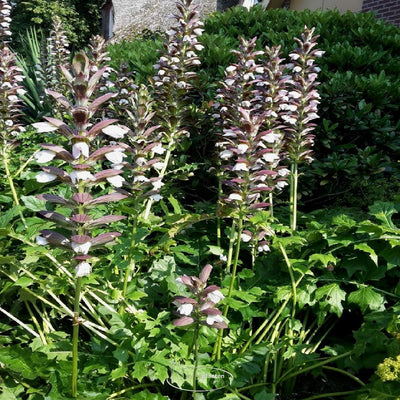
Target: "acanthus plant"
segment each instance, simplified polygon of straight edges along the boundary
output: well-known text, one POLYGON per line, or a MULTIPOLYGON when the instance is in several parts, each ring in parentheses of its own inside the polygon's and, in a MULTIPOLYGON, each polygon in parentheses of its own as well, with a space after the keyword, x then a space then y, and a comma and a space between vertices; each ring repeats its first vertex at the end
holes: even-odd
MULTIPOLYGON (((24 77, 21 70, 17 65, 16 58, 13 52, 10 50, 9 45, 11 38, 10 24, 11 20, 10 15, 11 7, 6 0, 0 0, 0 141, 0 157, 5 173, 8 185, 10 189, 15 207, 20 205, 19 197, 14 182, 16 175, 12 173, 11 164, 12 158, 12 154, 19 144, 18 137, 21 132, 24 131, 24 127, 19 123, 18 118, 20 115, 21 102, 20 98, 25 92, 21 86, 24 77)), ((25 225, 25 220, 21 210, 20 212, 21 220, 25 225)))
POLYGON ((281 118, 286 126, 286 147, 287 157, 291 166, 290 202, 291 212, 291 227, 293 231, 297 229, 298 180, 299 174, 298 168, 301 163, 312 163, 312 147, 314 143, 314 136, 312 133, 315 127, 314 120, 318 118, 318 107, 320 96, 316 88, 318 85, 317 79, 320 68, 315 65, 316 58, 322 56, 324 52, 315 48, 317 42, 318 36, 314 34, 315 28, 308 29, 306 26, 301 39, 295 38, 298 47, 290 53, 291 62, 290 66, 291 70, 292 79, 288 81, 287 85, 289 104, 281 118))
POLYGON ((192 297, 182 296, 175 296, 173 303, 177 308, 176 314, 180 317, 172 323, 179 327, 193 325, 194 327, 193 345, 194 351, 194 361, 192 390, 195 398, 197 381, 197 372, 199 364, 199 340, 200 326, 202 325, 221 330, 228 327, 220 310, 216 308, 216 304, 223 300, 224 296, 221 292, 219 287, 214 285, 207 286, 207 282, 213 269, 211 265, 207 264, 202 270, 199 276, 189 276, 185 274, 175 280, 184 285, 191 293, 192 297))
MULTIPOLYGON (((153 79, 153 92, 155 117, 155 123, 160 126, 160 132, 162 136, 162 144, 165 150, 163 157, 163 167, 157 175, 162 179, 171 165, 171 156, 189 135, 188 128, 188 103, 193 87, 193 83, 197 75, 195 70, 201 64, 197 53, 205 47, 198 40, 203 31, 202 26, 196 7, 192 7, 192 0, 184 0, 176 3, 179 12, 174 16, 178 24, 167 31, 168 39, 164 43, 158 63, 154 66, 157 72, 153 79)), ((154 200, 150 199, 147 205, 145 216, 147 218, 154 200)))
MULTIPOLYGON (((272 209, 272 192, 281 190, 287 184, 286 179, 291 175, 291 193, 297 192, 297 162, 308 155, 307 147, 312 139, 309 134, 312 129, 309 121, 315 118, 318 94, 315 89, 316 72, 313 63, 314 57, 321 53, 311 50, 316 40, 312 37, 314 30, 304 29, 303 42, 296 40, 301 46, 290 55, 294 64, 292 68, 293 76, 284 75, 287 65, 282 64, 279 47, 266 47, 264 52, 255 50, 256 38, 248 42, 242 38, 237 63, 226 68, 226 77, 218 96, 217 111, 215 117, 222 120, 221 140, 217 143, 222 166, 221 172, 222 190, 221 203, 227 205, 233 220, 227 264, 228 272, 232 264, 232 273, 228 296, 232 293, 235 281, 241 243, 256 239, 258 243, 257 247, 259 251, 269 251, 269 243, 264 239, 275 232, 265 222, 261 224, 261 232, 253 233, 249 230, 244 229, 244 222, 252 216, 255 210, 272 209), (288 158, 292 167, 292 173, 281 163, 288 158), (267 56, 268 60, 258 61, 261 55, 267 56), (289 128, 287 122, 292 124, 289 128)), ((222 334, 214 349, 214 357, 220 358, 222 334)), ((294 293, 296 289, 293 272, 290 263, 287 263, 294 293)), ((283 256, 287 260, 286 250, 280 245, 283 256)), ((295 202, 291 195, 291 208, 295 202)), ((228 305, 223 312, 227 315, 228 305)), ((291 223, 294 230, 296 224, 291 223)))
POLYGON ((106 215, 95 219, 91 217, 91 210, 100 204, 105 204, 126 198, 126 194, 113 193, 96 196, 98 192, 93 188, 108 183, 116 187, 122 186, 121 169, 102 169, 102 161, 113 158, 113 154, 123 152, 125 146, 116 144, 93 148, 98 142, 96 138, 103 133, 123 135, 128 129, 114 124, 115 120, 103 120, 94 125, 91 124, 91 119, 102 104, 109 100, 114 94, 105 94, 92 100, 92 95, 106 67, 92 74, 89 58, 83 53, 78 53, 73 60, 71 69, 61 68, 68 83, 74 103, 69 102, 62 94, 49 90, 48 94, 57 100, 68 112, 73 124, 72 128, 65 122, 56 118, 46 117, 46 121, 34 124, 39 133, 50 132, 59 132, 66 146, 70 146, 70 150, 59 144, 41 144, 43 150, 35 154, 38 164, 46 164, 56 159, 61 161, 61 166, 44 166, 36 178, 38 182, 45 183, 58 180, 70 187, 71 195, 68 199, 55 194, 38 195, 39 198, 62 208, 62 212, 52 211, 43 211, 39 213, 42 217, 55 223, 56 227, 71 232, 68 236, 52 230, 43 230, 37 238, 38 244, 60 247, 73 253, 71 265, 75 268, 75 293, 72 346, 72 396, 77 397, 78 351, 78 340, 80 319, 80 299, 84 277, 89 275, 93 267, 92 250, 111 242, 121 234, 117 232, 106 232, 97 234, 101 227, 126 218, 120 215, 106 215))

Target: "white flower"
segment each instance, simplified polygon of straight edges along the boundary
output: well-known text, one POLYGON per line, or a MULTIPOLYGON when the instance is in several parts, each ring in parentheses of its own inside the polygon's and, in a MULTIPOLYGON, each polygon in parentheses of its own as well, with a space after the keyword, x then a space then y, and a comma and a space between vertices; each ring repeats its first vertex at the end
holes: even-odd
POLYGON ((237 68, 236 66, 230 65, 232 66, 228 66, 226 69, 227 72, 234 72, 237 68))
POLYGON ((11 119, 7 119, 6 121, 5 119, 5 125, 10 127, 11 126, 15 125, 14 124, 14 123, 11 119))
POLYGON ((91 273, 91 266, 89 263, 85 262, 81 262, 75 267, 76 277, 80 277, 87 276, 91 273))
POLYGON ((197 45, 194 45, 195 50, 200 51, 204 49, 204 46, 200 44, 195 44, 197 45))
POLYGON ((102 129, 102 132, 111 137, 116 139, 120 139, 124 137, 125 135, 129 130, 128 128, 122 126, 116 125, 110 125, 102 129))
POLYGON ((154 154, 158 154, 162 155, 166 150, 165 149, 161 144, 157 144, 156 146, 151 149, 151 150, 154 154))
POLYGON ((153 168, 155 168, 157 170, 162 170, 164 167, 164 162, 158 162, 153 164, 153 168))
POLYGON ((227 256, 222 254, 219 256, 220 261, 226 262, 227 260, 227 256))
POLYGON ((273 153, 266 153, 261 157, 267 162, 268 162, 272 163, 278 160, 279 160, 279 156, 277 154, 273 153))
POLYGON ((270 144, 277 142, 281 139, 281 136, 278 134, 271 132, 265 135, 264 135, 262 139, 266 141, 268 143, 272 143, 270 144))
POLYGON ((149 180, 146 176, 142 175, 136 175, 134 178, 134 183, 139 182, 148 182, 149 180))
POLYGON ((282 177, 285 177, 289 175, 290 173, 289 169, 285 168, 280 169, 278 171, 278 175, 282 177))
POLYGON ((157 190, 161 188, 164 184, 161 180, 156 180, 158 181, 153 181, 152 183, 154 191, 155 190, 157 190))
POLYGON ((202 35, 202 34, 204 30, 205 29, 197 28, 193 30, 194 34, 198 35, 202 35))
POLYGON ((246 144, 239 144, 237 148, 238 154, 243 154, 248 150, 249 146, 246 144))
POLYGON ((220 301, 224 299, 225 297, 219 290, 215 290, 207 294, 207 298, 213 303, 216 304, 220 301))
POLYGON ((230 194, 228 198, 231 200, 236 200, 240 201, 242 200, 242 196, 238 193, 233 193, 231 194, 230 194))
POLYGON ((302 94, 296 91, 290 91, 288 94, 288 96, 293 98, 296 99, 300 98, 302 95, 302 94))
POLYGON ((233 156, 233 152, 230 150, 225 150, 221 152, 220 153, 221 160, 222 159, 226 160, 233 156))
POLYGON ((247 233, 243 232, 241 234, 241 240, 246 243, 247 242, 249 242, 252 238, 252 236, 247 233))
POLYGON ((57 127, 47 122, 38 122, 31 125, 36 129, 37 129, 37 133, 45 133, 54 131, 58 129, 57 127))
POLYGON ((73 171, 70 173, 70 177, 73 184, 75 184, 79 182, 80 181, 89 181, 87 180, 93 181, 95 180, 94 176, 88 171, 84 170, 75 170, 77 171, 73 171))
POLYGON ((43 164, 53 160, 56 154, 55 152, 48 150, 42 150, 35 154, 35 158, 36 160, 39 164, 43 164))
POLYGON ((248 171, 248 167, 246 163, 242 162, 243 163, 236 163, 234 167, 233 166, 232 171, 248 171))
POLYGON ((74 144, 73 143, 72 150, 72 154, 74 159, 78 159, 81 155, 85 157, 89 157, 89 147, 87 143, 82 141, 74 144))
POLYGON ((297 123, 297 119, 292 117, 289 115, 283 115, 282 118, 284 121, 292 125, 295 125, 297 123))
POLYGON ((39 235, 37 235, 35 239, 37 245, 43 246, 48 244, 48 243, 47 239, 39 235))
POLYGON ((151 197, 153 200, 154 201, 156 202, 161 200, 163 197, 161 195, 157 194, 153 194, 151 197))
POLYGON ((146 163, 146 159, 143 157, 138 157, 136 160, 137 165, 142 166, 146 163))
POLYGON ((90 241, 82 244, 81 244, 73 242, 72 241, 71 246, 74 252, 77 253, 84 254, 88 254, 89 251, 91 247, 91 243, 90 241))
POLYGON ((279 189, 282 189, 289 184, 285 181, 279 181, 276 183, 276 187, 279 189))
POLYGON ((109 183, 115 187, 122 187, 124 182, 125 182, 125 179, 119 175, 115 175, 117 176, 107 177, 106 179, 109 183))
POLYGON ((216 322, 223 322, 223 320, 222 316, 218 315, 210 315, 206 317, 206 322, 208 325, 212 325, 216 322))
POLYGON ((289 54, 289 55, 292 60, 297 60, 300 56, 300 55, 296 53, 293 53, 289 54))
POLYGON ((179 314, 183 315, 188 316, 192 313, 193 309, 193 305, 191 304, 187 304, 185 303, 180 305, 177 310, 179 314))
POLYGON ((268 244, 264 243, 262 245, 261 243, 258 247, 258 252, 266 252, 270 251, 270 246, 269 248, 268 244))
POLYGON ((58 178, 56 177, 58 176, 42 171, 36 175, 36 181, 40 183, 45 183, 53 181, 58 178))
POLYGON ((105 154, 106 159, 113 163, 117 164, 121 164, 122 162, 124 157, 126 157, 125 152, 124 154, 123 149, 117 149, 105 154))

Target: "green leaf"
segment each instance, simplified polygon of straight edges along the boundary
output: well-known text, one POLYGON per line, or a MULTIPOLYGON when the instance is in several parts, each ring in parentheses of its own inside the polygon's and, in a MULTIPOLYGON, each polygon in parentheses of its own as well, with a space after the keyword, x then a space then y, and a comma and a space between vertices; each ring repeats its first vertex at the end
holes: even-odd
POLYGON ((23 208, 20 206, 14 206, 8 210, 0 216, 0 228, 6 228, 9 223, 21 212, 23 208))
POLYGON ((399 206, 391 202, 379 201, 375 203, 370 207, 370 213, 376 217, 380 221, 384 224, 383 225, 391 229, 397 229, 392 220, 392 216, 399 212, 399 206))
POLYGON ((13 202, 13 201, 12 197, 7 196, 3 195, 0 195, 0 203, 6 203, 8 204, 13 202))
POLYGON ((46 202, 47 201, 38 199, 36 196, 21 196, 21 199, 27 209, 28 209, 35 212, 42 211, 46 209, 46 202))
POLYGON ((21 276, 14 284, 14 285, 19 286, 23 288, 27 287, 34 283, 34 281, 33 279, 26 276, 21 276))
POLYGON ((317 289, 315 293, 315 298, 320 301, 323 308, 327 309, 336 314, 340 317, 343 311, 342 301, 344 301, 346 297, 346 292, 340 288, 340 286, 336 283, 331 283, 333 284, 323 286, 317 289))
POLYGON ((378 257, 374 249, 369 246, 368 244, 364 243, 359 243, 354 245, 354 248, 365 252, 369 254, 372 261, 377 265, 378 263, 378 257))
POLYGON ((112 369, 110 376, 112 380, 114 380, 125 377, 127 373, 127 368, 126 366, 122 366, 117 368, 113 370, 112 369))
POLYGON ((368 307, 371 310, 384 311, 385 298, 374 290, 374 289, 369 286, 364 286, 359 289, 349 294, 348 301, 357 304, 360 308, 364 314, 368 307))
POLYGON ((136 361, 131 372, 131 374, 132 378, 137 379, 140 383, 144 377, 147 376, 148 372, 148 362, 146 361, 136 361))
POLYGON ((330 253, 326 254, 313 254, 309 257, 309 261, 318 261, 322 263, 324 267, 327 267, 328 264, 332 264, 336 265, 337 259, 330 253))

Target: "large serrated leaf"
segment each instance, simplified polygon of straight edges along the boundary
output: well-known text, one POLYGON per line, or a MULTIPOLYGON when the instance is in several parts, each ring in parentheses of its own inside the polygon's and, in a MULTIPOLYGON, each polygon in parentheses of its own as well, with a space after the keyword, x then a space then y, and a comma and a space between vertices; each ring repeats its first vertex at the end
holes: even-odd
POLYGON ((336 314, 340 317, 343 311, 342 301, 344 301, 346 297, 346 292, 340 288, 340 286, 336 283, 331 283, 333 284, 323 286, 317 289, 315 293, 315 298, 320 301, 322 306, 325 307, 332 312, 336 314))
POLYGON ((383 225, 391 229, 398 229, 394 224, 392 220, 393 215, 399 212, 399 206, 391 202, 385 202, 379 201, 375 203, 370 207, 370 213, 383 223, 383 225))
POLYGON ((368 307, 371 310, 375 310, 379 311, 384 309, 385 299, 381 294, 377 293, 374 289, 369 286, 364 286, 349 294, 348 301, 357 304, 360 308, 364 314, 368 307))

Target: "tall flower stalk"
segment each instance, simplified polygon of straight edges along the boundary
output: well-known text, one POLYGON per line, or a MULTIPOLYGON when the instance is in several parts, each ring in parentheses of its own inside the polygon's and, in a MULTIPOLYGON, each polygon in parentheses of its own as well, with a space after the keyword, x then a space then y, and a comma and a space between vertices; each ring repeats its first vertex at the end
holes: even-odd
MULTIPOLYGON (((6 0, 0 0, 0 135, 1 145, 0 156, 15 207, 20 205, 19 198, 14 182, 14 178, 10 168, 11 160, 11 155, 18 145, 18 136, 23 128, 18 122, 18 117, 20 113, 20 103, 19 95, 24 94, 21 83, 24 78, 21 70, 17 65, 15 56, 11 51, 8 45, 11 39, 10 23, 11 21, 10 15, 11 7, 6 0)), ((20 216, 22 221, 26 227, 24 216, 20 210, 20 216)))
POLYGON ((222 312, 215 307, 217 303, 221 301, 224 297, 220 291, 218 286, 213 285, 207 286, 207 282, 212 270, 212 266, 208 263, 202 270, 199 277, 183 275, 176 280, 187 287, 192 295, 192 297, 182 296, 175 296, 173 303, 177 306, 176 314, 180 317, 172 323, 176 326, 183 326, 194 325, 193 345, 194 353, 194 364, 192 382, 193 398, 196 399, 197 379, 197 373, 199 365, 199 338, 200 326, 203 325, 222 330, 228 327, 222 315, 222 312))
MULTIPOLYGON (((226 77, 218 96, 217 110, 214 116, 221 121, 222 130, 218 146, 221 165, 222 190, 220 200, 222 206, 220 214, 233 217, 227 263, 227 271, 232 273, 227 297, 231 296, 235 284, 240 251, 242 243, 255 239, 257 243, 256 248, 260 251, 269 251, 267 237, 270 233, 269 228, 255 234, 245 228, 245 223, 255 210, 267 209, 270 205, 269 200, 273 192, 284 186, 287 174, 287 170, 279 165, 281 157, 280 151, 283 135, 277 122, 277 111, 285 99, 280 93, 280 76, 273 68, 280 72, 279 60, 275 61, 276 66, 264 65, 257 61, 264 52, 255 50, 256 38, 249 41, 242 39, 239 51, 235 52, 238 58, 237 63, 230 65, 226 70, 226 77)), ((220 335, 214 350, 214 357, 220 358, 222 335, 220 335)), ((225 317, 229 309, 227 305, 224 310, 225 317)))
MULTIPOLYGON (((162 180, 170 166, 172 154, 189 134, 187 127, 187 104, 196 74, 194 69, 200 65, 200 61, 197 52, 203 49, 198 39, 203 32, 202 25, 196 7, 192 7, 192 0, 183 0, 176 3, 178 12, 175 16, 177 24, 167 32, 168 38, 165 42, 161 55, 155 67, 157 72, 153 79, 154 91, 153 95, 156 124, 160 126, 162 134, 162 141, 165 152, 163 156, 163 168, 159 171, 158 175, 162 180)), ((145 211, 145 218, 148 218, 154 199, 150 198, 145 211)))
POLYGON ((297 230, 297 224, 298 184, 299 176, 299 165, 303 163, 312 163, 312 148, 314 142, 314 137, 313 132, 315 125, 312 121, 318 118, 317 111, 320 97, 316 88, 318 84, 316 80, 318 75, 319 69, 315 64, 315 59, 322 56, 323 52, 315 48, 318 36, 314 35, 315 28, 310 29, 306 27, 300 39, 294 38, 298 46, 290 55, 292 79, 288 81, 288 91, 289 105, 287 111, 282 115, 282 119, 286 127, 286 149, 291 166, 290 185, 290 204, 291 226, 292 230, 297 230))
POLYGON ((93 187, 107 183, 117 187, 121 187, 121 170, 112 168, 102 169, 102 162, 115 152, 123 151, 124 147, 116 144, 92 149, 95 137, 103 133, 116 135, 126 133, 127 129, 113 124, 116 120, 103 120, 92 126, 91 119, 102 104, 109 100, 112 94, 106 94, 92 100, 93 93, 106 67, 99 69, 95 74, 91 71, 89 59, 83 52, 74 57, 71 68, 61 67, 74 101, 70 103, 62 94, 52 91, 47 92, 68 111, 73 127, 61 120, 48 117, 46 121, 34 124, 39 132, 58 132, 69 149, 59 144, 41 144, 43 150, 35 154, 38 164, 47 164, 54 160, 61 160, 63 168, 56 166, 42 166, 42 171, 36 177, 38 182, 45 183, 58 180, 71 188, 72 195, 68 199, 52 194, 44 194, 37 197, 63 208, 65 212, 43 211, 39 213, 44 219, 54 222, 56 228, 67 229, 70 233, 69 237, 54 230, 42 230, 37 239, 37 244, 57 246, 73 253, 71 266, 75 268, 75 291, 72 345, 72 397, 77 397, 79 327, 82 321, 80 314, 80 301, 84 277, 90 274, 93 266, 91 253, 95 249, 113 241, 116 237, 120 236, 120 232, 108 232, 97 234, 99 228, 126 217, 118 215, 106 215, 95 219, 91 218, 91 210, 98 205, 125 199, 125 195, 118 193, 111 193, 95 197, 93 187), (66 217, 66 209, 69 213, 66 217))

